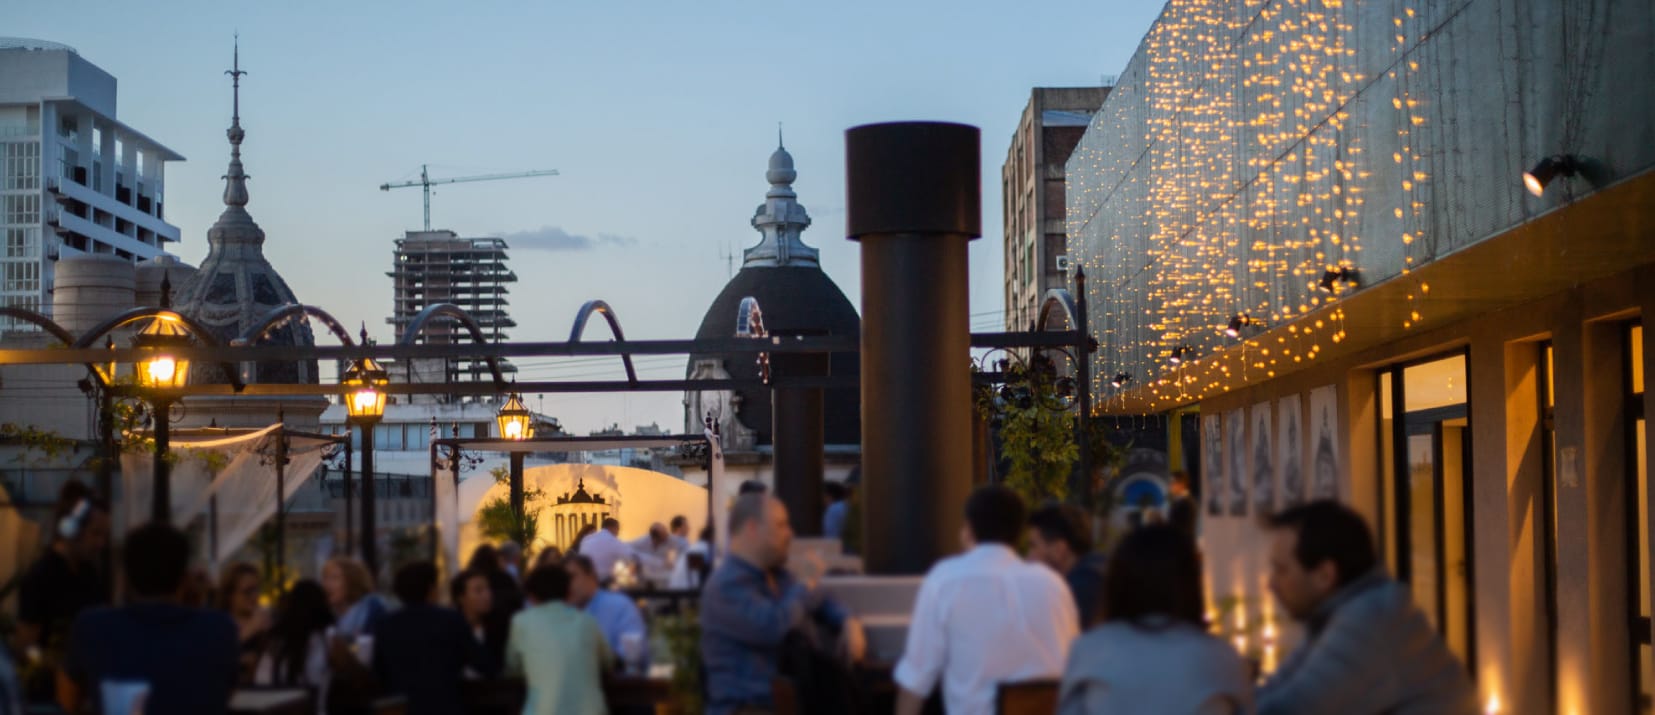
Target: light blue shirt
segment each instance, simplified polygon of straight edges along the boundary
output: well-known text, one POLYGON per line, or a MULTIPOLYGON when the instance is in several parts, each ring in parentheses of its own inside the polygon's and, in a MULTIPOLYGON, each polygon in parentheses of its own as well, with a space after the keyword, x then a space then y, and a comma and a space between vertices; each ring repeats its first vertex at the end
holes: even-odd
POLYGON ((826 508, 823 519, 823 534, 829 538, 843 538, 843 532, 848 510, 848 500, 841 500, 831 504, 826 508))
POLYGON ((625 633, 636 633, 646 636, 646 628, 639 612, 632 600, 621 594, 605 589, 599 589, 583 610, 597 622, 612 651, 616 654, 622 654, 621 639, 625 633))

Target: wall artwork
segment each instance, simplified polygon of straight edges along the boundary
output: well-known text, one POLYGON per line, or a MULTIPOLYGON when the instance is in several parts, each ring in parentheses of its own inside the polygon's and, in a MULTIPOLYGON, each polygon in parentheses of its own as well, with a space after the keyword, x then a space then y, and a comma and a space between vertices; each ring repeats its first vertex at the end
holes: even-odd
POLYGON ((1273 430, 1271 404, 1264 402, 1253 406, 1251 412, 1252 472, 1251 471, 1252 499, 1255 514, 1262 516, 1271 515, 1275 510, 1275 445, 1272 439, 1273 430))
POLYGON ((1339 497, 1339 483, 1342 472, 1342 465, 1339 449, 1337 404, 1338 405, 1336 386, 1328 385, 1310 391, 1311 444, 1311 476, 1309 498, 1314 499, 1335 499, 1339 497))
POLYGON ((1226 488, 1220 416, 1214 414, 1202 416, 1202 452, 1203 458, 1202 471, 1205 479, 1204 492, 1206 494, 1207 514, 1216 516, 1224 514, 1223 504, 1226 488))
POLYGON ((1236 408, 1225 415, 1225 429, 1228 458, 1226 466, 1230 515, 1241 517, 1247 514, 1248 479, 1248 443, 1246 439, 1246 418, 1243 410, 1236 408))
POLYGON ((1302 419, 1302 398, 1296 394, 1279 400, 1276 407, 1278 448, 1278 504, 1283 510, 1305 502, 1305 492, 1303 464, 1302 419))

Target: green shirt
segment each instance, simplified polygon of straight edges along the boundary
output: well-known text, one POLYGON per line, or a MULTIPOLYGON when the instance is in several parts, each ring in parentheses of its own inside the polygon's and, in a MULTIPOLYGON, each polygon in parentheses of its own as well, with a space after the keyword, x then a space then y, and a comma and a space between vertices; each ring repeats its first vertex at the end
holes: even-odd
POLYGON ((506 653, 506 673, 523 675, 528 686, 524 715, 606 715, 607 711, 601 681, 601 670, 613 657, 597 623, 592 617, 561 602, 555 601, 525 609, 513 618, 506 653))

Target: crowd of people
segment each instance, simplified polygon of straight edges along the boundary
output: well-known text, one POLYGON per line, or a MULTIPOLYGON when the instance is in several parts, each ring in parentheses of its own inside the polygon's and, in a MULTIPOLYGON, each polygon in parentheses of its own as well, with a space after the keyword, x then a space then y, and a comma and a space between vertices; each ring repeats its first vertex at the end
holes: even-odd
MULTIPOLYGON (((605 713, 604 674, 641 668, 649 661, 648 626, 635 597, 610 588, 622 573, 665 573, 699 594, 699 676, 709 715, 771 713, 778 674, 796 683, 802 712, 852 712, 863 708, 852 666, 867 655, 867 638, 858 616, 827 593, 821 559, 812 554, 789 564, 793 533, 786 507, 762 488, 744 488, 727 513, 728 543, 714 550, 708 529, 693 546, 682 518, 628 543, 612 518, 564 552, 546 547, 526 567, 518 544, 477 547, 463 570, 445 584, 435 564, 421 560, 396 569, 387 599, 364 564, 342 555, 325 562, 318 579, 288 583, 271 609, 262 605, 263 573, 251 564, 230 564, 213 586, 191 576, 189 539, 171 525, 149 523, 127 534, 121 546, 122 603, 110 607, 101 558, 109 537, 108 507, 85 490, 65 489, 51 546, 23 578, 12 659, 0 658, 0 712, 13 712, 26 695, 46 693, 68 712, 129 712, 136 701, 148 712, 223 713, 237 687, 304 688, 323 714, 369 712, 382 698, 401 698, 408 714, 466 712, 466 681, 521 677, 524 713, 605 713), (60 665, 53 680, 35 683, 9 661, 35 662, 50 652, 60 665)), ((917 715, 934 699, 953 714, 991 714, 1002 685, 1056 680, 1059 713, 1475 713, 1471 680, 1401 585, 1380 567, 1368 525, 1350 508, 1325 500, 1295 507, 1270 518, 1269 587, 1284 611, 1306 629, 1303 644, 1260 684, 1255 667, 1210 630, 1199 554, 1189 526, 1176 520, 1135 527, 1105 556, 1094 551, 1090 517, 1075 506, 1052 504, 1027 512, 1021 497, 1001 486, 986 486, 965 501, 960 554, 937 561, 918 588, 901 657, 892 670, 898 715, 917 715)))

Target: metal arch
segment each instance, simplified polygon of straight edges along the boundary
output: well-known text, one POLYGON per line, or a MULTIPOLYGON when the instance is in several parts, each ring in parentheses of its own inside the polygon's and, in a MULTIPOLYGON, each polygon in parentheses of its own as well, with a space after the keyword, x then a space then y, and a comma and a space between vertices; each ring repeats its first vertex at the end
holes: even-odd
MULTIPOLYGON (((580 342, 587 323, 593 313, 600 313, 609 325, 614 341, 625 342, 624 333, 613 308, 600 299, 589 301, 582 305, 578 312, 570 333, 569 343, 580 342)), ((634 364, 630 353, 622 352, 621 356, 629 383, 636 384, 638 380, 634 364)))
MULTIPOLYGON (((37 312, 12 306, 0 306, 0 316, 24 321, 43 329, 62 342, 66 348, 75 345, 76 339, 68 330, 49 318, 37 312)), ((85 366, 96 381, 99 387, 106 387, 109 381, 94 364, 86 363, 85 366)))
POLYGON ((330 314, 318 307, 295 303, 291 303, 272 310, 260 318, 254 326, 230 342, 231 346, 241 347, 252 344, 263 337, 267 332, 282 322, 296 316, 313 317, 322 322, 345 346, 350 347, 355 344, 348 331, 330 314))
POLYGON ((1077 314, 1077 306, 1073 295, 1066 289, 1057 288, 1047 291, 1039 313, 1035 329, 1037 331, 1044 331, 1048 329, 1049 323, 1049 317, 1054 307, 1061 307, 1063 311, 1069 326, 1073 329, 1079 329, 1077 314))
MULTIPOLYGON (((210 347, 220 347, 221 343, 207 326, 192 318, 164 308, 144 307, 132 309, 106 320, 85 333, 74 343, 73 348, 91 348, 98 339, 117 329, 145 318, 166 317, 177 320, 185 326, 195 338, 210 347)), ((221 362, 220 366, 228 377, 235 392, 241 392, 245 386, 239 375, 239 371, 231 362, 221 362)))
MULTIPOLYGON (((429 321, 437 317, 451 317, 467 328, 476 343, 485 345, 489 342, 483 334, 480 326, 468 312, 451 303, 439 303, 428 306, 421 311, 411 320, 398 344, 403 346, 412 345, 429 321)), ((507 388, 506 382, 500 370, 497 358, 491 356, 486 359, 497 387, 503 391, 507 388)))

